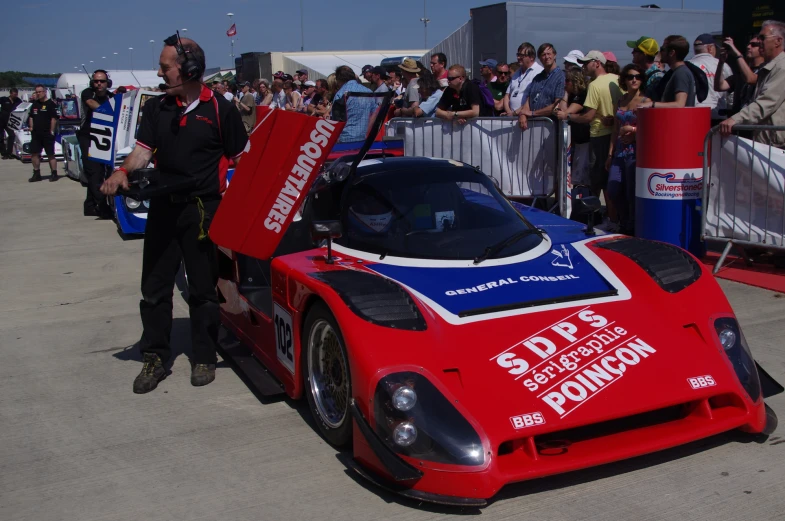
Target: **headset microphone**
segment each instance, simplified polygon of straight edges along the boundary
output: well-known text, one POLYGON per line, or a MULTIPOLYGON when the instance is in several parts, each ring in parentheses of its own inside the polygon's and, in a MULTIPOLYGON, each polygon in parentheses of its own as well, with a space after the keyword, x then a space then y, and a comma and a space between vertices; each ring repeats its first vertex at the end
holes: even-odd
POLYGON ((169 85, 164 83, 160 83, 157 87, 161 90, 164 91, 178 87, 183 85, 188 82, 185 82, 180 84, 174 85, 169 85))

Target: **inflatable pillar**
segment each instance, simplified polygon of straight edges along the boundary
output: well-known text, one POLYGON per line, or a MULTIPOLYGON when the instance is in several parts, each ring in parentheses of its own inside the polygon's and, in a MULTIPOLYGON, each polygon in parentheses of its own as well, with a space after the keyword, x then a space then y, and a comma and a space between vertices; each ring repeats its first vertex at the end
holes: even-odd
POLYGON ((635 236, 665 242, 679 246, 699 257, 705 253, 700 238, 701 214, 701 200, 703 185, 703 151, 704 139, 710 128, 711 109, 707 107, 692 108, 651 108, 638 110, 636 179, 635 236))

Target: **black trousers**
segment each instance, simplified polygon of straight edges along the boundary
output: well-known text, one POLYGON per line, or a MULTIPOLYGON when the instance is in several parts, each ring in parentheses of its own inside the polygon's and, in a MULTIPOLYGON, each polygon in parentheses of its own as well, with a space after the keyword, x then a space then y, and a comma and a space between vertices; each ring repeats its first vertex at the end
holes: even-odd
POLYGON ((10 155, 11 153, 13 142, 13 132, 7 129, 8 118, 2 118, 0 121, 0 155, 5 156, 10 155), (7 139, 7 135, 11 138, 12 139, 7 139))
POLYGON ((193 351, 192 362, 198 364, 216 364, 216 351, 219 326, 219 305, 216 288, 218 279, 217 250, 208 237, 199 238, 201 232, 206 233, 219 204, 220 199, 202 200, 202 206, 195 202, 173 203, 167 198, 151 199, 144 240, 140 311, 144 331, 140 345, 141 352, 158 354, 165 364, 171 357, 170 337, 172 326, 173 291, 180 262, 184 261, 188 282, 190 324, 193 351))
POLYGON ((82 161, 82 165, 87 181, 87 191, 84 203, 84 211, 97 211, 100 213, 108 213, 110 210, 106 197, 100 191, 100 187, 106 178, 107 169, 107 165, 94 161, 88 159, 88 155, 90 142, 89 136, 85 136, 79 135, 78 138, 82 161))
POLYGON ((5 131, 8 136, 5 143, 5 155, 10 157, 13 153, 13 149, 15 138, 15 131, 6 128, 5 131))

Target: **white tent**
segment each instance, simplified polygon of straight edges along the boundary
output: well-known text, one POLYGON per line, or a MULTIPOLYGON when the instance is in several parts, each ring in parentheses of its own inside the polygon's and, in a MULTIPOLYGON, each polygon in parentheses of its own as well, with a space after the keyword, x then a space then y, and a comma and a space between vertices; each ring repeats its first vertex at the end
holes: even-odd
MULTIPOLYGON (((145 70, 136 70, 132 71, 124 70, 111 70, 107 72, 113 83, 113 88, 123 85, 126 86, 132 85, 136 87, 156 87, 163 81, 157 75, 157 71, 145 70)), ((58 78, 57 89, 67 89, 72 90, 77 87, 85 88, 89 83, 90 77, 84 73, 64 73, 58 78)))
POLYGON ((379 65, 383 59, 405 56, 411 56, 417 59, 427 52, 427 49, 417 49, 413 50, 402 50, 352 51, 300 52, 283 53, 283 71, 293 71, 305 68, 309 73, 309 79, 325 78, 334 72, 338 66, 347 65, 353 69, 357 75, 361 74, 362 67, 367 64, 375 66, 379 65))

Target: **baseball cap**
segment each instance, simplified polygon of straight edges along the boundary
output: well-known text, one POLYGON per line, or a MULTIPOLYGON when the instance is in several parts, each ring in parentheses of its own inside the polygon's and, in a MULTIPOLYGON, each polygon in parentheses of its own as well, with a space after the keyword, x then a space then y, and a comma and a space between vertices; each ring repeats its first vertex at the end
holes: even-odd
POLYGON ((656 40, 650 37, 646 36, 641 36, 638 40, 634 41, 627 41, 627 46, 630 48, 639 50, 648 56, 655 56, 659 50, 659 45, 656 40))
POLYGON ((389 77, 387 71, 383 67, 379 66, 375 67, 370 71, 374 74, 378 74, 381 78, 385 79, 389 77))
POLYGON ((705 33, 700 35, 695 39, 694 44, 699 45, 703 45, 716 44, 713 36, 709 33, 705 33))
POLYGON ((603 53, 597 50, 592 50, 587 53, 582 59, 578 59, 578 62, 582 64, 587 63, 594 60, 598 61, 604 65, 607 61, 607 59, 603 53))
POLYGON ((305 69, 300 69, 296 71, 296 74, 308 74, 308 71, 305 69))
POLYGON ((374 67, 369 64, 362 67, 362 74, 364 74, 367 72, 372 70, 373 68, 374 67))
POLYGON ((304 86, 309 87, 314 87, 316 86, 315 82, 311 80, 308 80, 304 82, 304 86))
POLYGON ((564 61, 573 64, 578 65, 580 59, 584 58, 584 54, 579 50, 572 50, 564 57, 564 61))
POLYGON ((286 75, 285 74, 284 72, 279 70, 275 73, 274 74, 274 78, 282 78, 286 75))
POLYGON ((242 82, 238 85, 242 87, 243 86, 251 86, 251 83, 247 81, 243 82, 242 82))
POLYGON ((491 69, 495 69, 498 64, 498 61, 494 59, 490 58, 479 62, 480 65, 490 67, 491 69))
POLYGON ((410 57, 406 57, 408 58, 404 58, 403 62, 397 66, 402 70, 412 73, 417 73, 422 70, 417 66, 416 60, 410 57))
POLYGON ((602 53, 605 57, 607 61, 619 62, 618 61, 614 53, 610 51, 606 51, 602 53))
POLYGON ((302 85, 302 83, 298 80, 294 80, 293 83, 294 85, 298 86, 298 87, 302 85))

